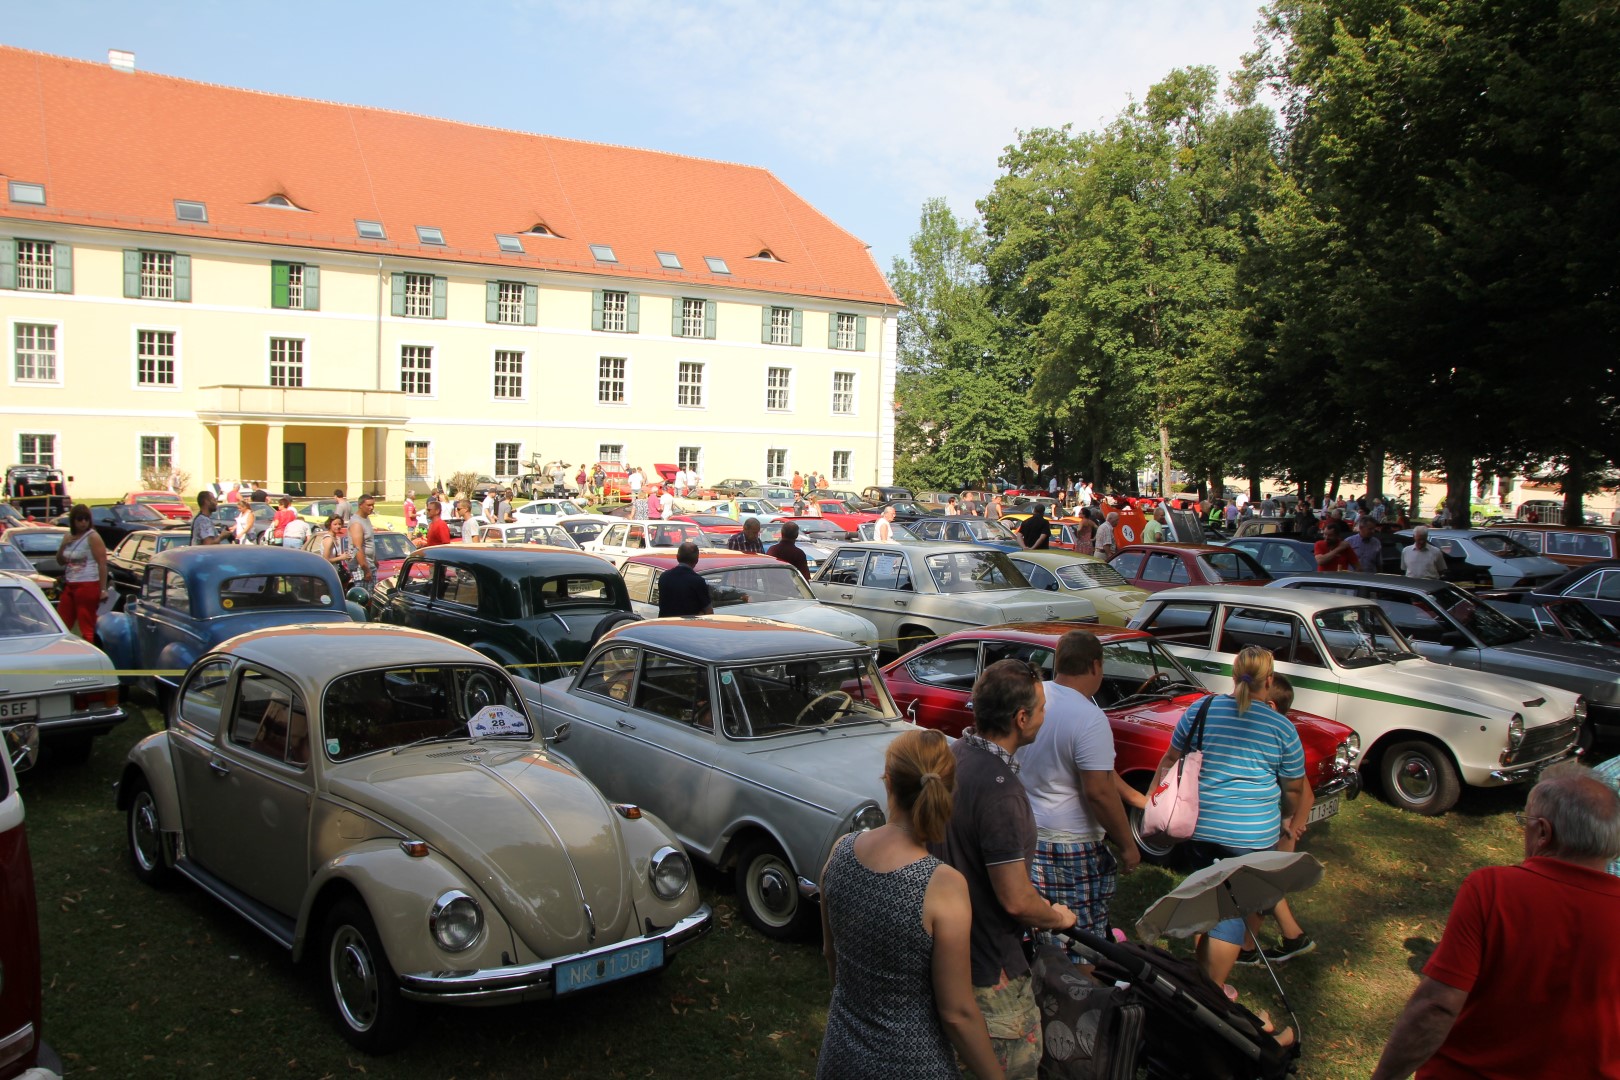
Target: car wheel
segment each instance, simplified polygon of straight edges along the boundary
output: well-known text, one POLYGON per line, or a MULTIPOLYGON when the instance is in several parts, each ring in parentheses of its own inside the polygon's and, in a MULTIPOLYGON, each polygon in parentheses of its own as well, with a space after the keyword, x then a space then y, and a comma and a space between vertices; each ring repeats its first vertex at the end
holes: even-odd
POLYGON ((590 637, 590 645, 594 646, 601 637, 611 630, 620 625, 631 622, 640 621, 640 617, 630 612, 615 612, 603 618, 594 628, 590 637))
POLYGON ((1384 750, 1380 760, 1379 773, 1386 800, 1398 808, 1429 816, 1443 814, 1455 805, 1460 795, 1460 781, 1456 770, 1445 751, 1435 744, 1422 740, 1412 740, 1393 744, 1384 750))
POLYGON ((163 888, 173 881, 174 872, 165 863, 162 854, 162 838, 160 817, 155 799, 143 780, 137 780, 127 813, 127 839, 131 865, 137 878, 143 883, 154 888, 163 888))
POLYGON ((931 644, 937 636, 926 628, 915 626, 905 626, 899 629, 899 639, 893 644, 899 654, 903 655, 931 644))
POLYGON ((495 678, 486 672, 479 671, 471 673, 463 684, 461 690, 461 705, 464 717, 473 718, 485 707, 500 704, 506 696, 496 682, 495 678))
MULTIPOLYGON (((1144 811, 1132 807, 1127 813, 1132 836, 1141 852, 1143 861, 1156 865, 1170 865, 1175 861, 1180 842, 1159 834, 1148 836, 1144 834, 1142 827, 1144 811)), ((1152 780, 1152 774, 1137 774, 1127 778, 1127 782, 1138 791, 1145 793, 1152 780)))
POLYGON ((399 993, 399 984, 382 947, 374 923, 362 901, 351 897, 338 902, 327 917, 325 939, 325 983, 344 1038, 352 1045, 367 1053, 382 1054, 394 1049, 404 1040, 412 1010, 399 993))
POLYGON ((780 940, 795 940, 805 937, 817 916, 812 906, 799 892, 797 875, 781 850, 771 840, 754 840, 741 852, 736 865, 736 889, 744 918, 756 929, 769 938, 780 940))

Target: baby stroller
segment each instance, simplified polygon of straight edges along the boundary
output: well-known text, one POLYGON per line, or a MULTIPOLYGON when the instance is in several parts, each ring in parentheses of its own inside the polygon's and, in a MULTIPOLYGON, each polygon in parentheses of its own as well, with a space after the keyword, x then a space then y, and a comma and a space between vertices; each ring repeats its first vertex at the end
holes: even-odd
POLYGON ((1144 1074, 1152 1080, 1280 1080, 1293 1074, 1300 1044, 1281 1046, 1262 1019, 1230 999, 1192 964, 1156 946, 1110 941, 1077 929, 1066 934, 1072 943, 1068 950, 1048 946, 1038 954, 1035 966, 1036 995, 1042 1009, 1046 1049, 1041 1076, 1054 1079, 1127 1080, 1144 1074), (1070 952, 1094 967, 1090 972, 1066 958, 1070 952))

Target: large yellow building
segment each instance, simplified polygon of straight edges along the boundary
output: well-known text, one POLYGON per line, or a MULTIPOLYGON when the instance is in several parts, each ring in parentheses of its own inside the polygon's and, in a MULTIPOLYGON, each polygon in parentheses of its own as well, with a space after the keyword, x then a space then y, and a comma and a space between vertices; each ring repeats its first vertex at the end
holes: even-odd
POLYGON ((260 479, 271 490, 373 489, 393 500, 461 470, 512 478, 531 460, 694 466, 706 480, 785 477, 816 469, 843 487, 890 481, 897 301, 865 247, 763 169, 201 84, 104 65, 0 47, 0 85, 29 107, 0 110, 0 304, 8 352, 0 421, 8 463, 53 464, 74 476, 74 492, 111 496, 139 486, 143 470, 182 470, 198 483, 260 479))

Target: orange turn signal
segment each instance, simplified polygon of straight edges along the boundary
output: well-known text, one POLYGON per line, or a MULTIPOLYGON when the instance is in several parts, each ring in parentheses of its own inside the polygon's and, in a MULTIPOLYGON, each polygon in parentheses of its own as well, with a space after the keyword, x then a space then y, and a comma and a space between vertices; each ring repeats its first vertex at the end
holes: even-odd
POLYGON ((638 805, 625 803, 614 804, 614 809, 624 818, 632 820, 640 819, 642 816, 642 812, 638 805))
POLYGON ((401 849, 409 856, 416 858, 422 858, 427 856, 429 852, 429 846, 425 841, 417 840, 401 840, 400 845, 401 849))

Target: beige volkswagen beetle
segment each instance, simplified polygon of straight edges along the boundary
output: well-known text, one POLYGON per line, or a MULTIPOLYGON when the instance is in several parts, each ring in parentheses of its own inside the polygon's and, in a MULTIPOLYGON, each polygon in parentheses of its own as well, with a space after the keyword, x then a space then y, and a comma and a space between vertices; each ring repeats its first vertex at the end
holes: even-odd
POLYGON ((707 932, 712 912, 701 903, 681 843, 660 821, 629 804, 611 804, 573 769, 553 759, 532 729, 518 689, 502 669, 468 648, 419 631, 374 625, 319 624, 268 629, 236 637, 195 662, 178 688, 165 729, 132 748, 118 788, 134 873, 153 886, 180 876, 205 890, 299 957, 314 956, 344 1036, 359 1049, 381 1053, 400 1043, 414 1003, 491 1004, 570 994, 663 968, 677 949, 707 932))

